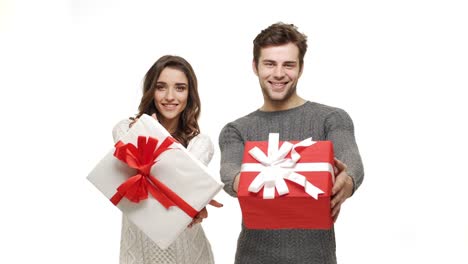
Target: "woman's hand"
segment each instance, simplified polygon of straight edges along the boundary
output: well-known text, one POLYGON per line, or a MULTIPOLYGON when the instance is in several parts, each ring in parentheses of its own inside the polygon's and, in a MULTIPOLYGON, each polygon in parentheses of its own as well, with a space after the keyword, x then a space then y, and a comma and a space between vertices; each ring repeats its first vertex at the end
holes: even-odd
MULTIPOLYGON (((129 125, 130 129, 139 119, 140 118, 134 118, 130 124, 129 125)), ((156 121, 158 120, 157 117, 156 113, 154 113, 151 115, 156 121)))
MULTIPOLYGON (((188 226, 190 229, 193 225, 201 223, 203 220, 204 219, 208 217, 208 212, 205 206, 193 219, 191 223, 188 226)), ((215 200, 212 200, 208 203, 211 205, 218 208, 223 207, 223 204, 220 203, 215 200)))

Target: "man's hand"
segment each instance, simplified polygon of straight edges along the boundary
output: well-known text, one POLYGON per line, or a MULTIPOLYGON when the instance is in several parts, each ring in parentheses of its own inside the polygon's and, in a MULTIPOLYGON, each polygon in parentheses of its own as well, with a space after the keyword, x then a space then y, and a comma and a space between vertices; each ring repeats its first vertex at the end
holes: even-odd
POLYGON ((340 211, 341 206, 347 198, 351 197, 353 190, 353 181, 346 171, 347 167, 344 163, 339 160, 335 158, 335 174, 336 176, 334 185, 332 189, 332 198, 331 202, 332 216, 334 223, 337 219, 340 211))
MULTIPOLYGON (((188 226, 190 229, 193 225, 201 223, 203 220, 204 219, 208 217, 208 212, 205 206, 193 219, 191 223, 188 226)), ((215 200, 212 200, 208 203, 211 205, 218 208, 223 207, 223 204, 220 203, 215 200)))
POLYGON ((240 178, 240 173, 236 175, 234 179, 233 185, 233 189, 237 194, 238 190, 239 182, 240 178))

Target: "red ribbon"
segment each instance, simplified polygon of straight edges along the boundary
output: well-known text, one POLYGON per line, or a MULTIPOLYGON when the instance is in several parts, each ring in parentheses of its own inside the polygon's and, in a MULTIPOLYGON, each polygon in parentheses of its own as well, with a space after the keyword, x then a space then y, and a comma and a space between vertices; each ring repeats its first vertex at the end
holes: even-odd
POLYGON ((130 143, 126 144, 120 141, 116 143, 114 156, 128 165, 129 167, 137 169, 137 174, 132 176, 117 188, 117 192, 110 200, 116 206, 124 196, 132 202, 137 203, 148 198, 148 192, 167 209, 172 206, 177 206, 193 219, 198 212, 168 187, 150 174, 151 167, 157 162, 156 159, 161 153, 169 149, 169 146, 175 142, 175 138, 167 137, 157 149, 158 140, 151 137, 138 136, 138 147, 130 143))

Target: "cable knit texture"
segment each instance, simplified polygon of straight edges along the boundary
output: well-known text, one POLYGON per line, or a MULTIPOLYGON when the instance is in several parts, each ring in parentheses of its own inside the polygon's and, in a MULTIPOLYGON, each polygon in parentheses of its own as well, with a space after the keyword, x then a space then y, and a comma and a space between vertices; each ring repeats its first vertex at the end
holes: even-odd
MULTIPOLYGON (((225 191, 235 198, 236 194, 233 190, 233 180, 240 170, 244 149, 244 142, 249 141, 268 141, 268 133, 279 133, 281 141, 298 141, 311 137, 315 141, 328 140, 333 142, 336 157, 348 165, 348 174, 353 178, 356 190, 363 180, 364 172, 359 152, 355 140, 353 122, 347 113, 341 109, 307 101, 302 106, 282 111, 269 112, 255 111, 226 125, 220 133, 219 144, 221 151, 221 178, 225 185, 225 191)), ((243 225, 239 236, 235 264, 269 264, 273 263, 284 264, 333 264, 337 263, 334 229, 328 230, 294 229, 270 230, 256 230, 248 229, 243 225)))
MULTIPOLYGON (((120 257, 120 264, 203 264, 209 264, 214 263, 211 247, 200 224, 195 225, 181 233, 175 242, 170 245, 168 249, 164 250, 161 249, 124 215, 123 216, 122 223, 120 257)), ((213 144, 207 135, 200 134, 190 141, 187 150, 206 165, 210 162, 214 152, 213 144)), ((118 123, 113 130, 113 136, 115 143, 127 132, 131 121, 127 119, 118 123)))

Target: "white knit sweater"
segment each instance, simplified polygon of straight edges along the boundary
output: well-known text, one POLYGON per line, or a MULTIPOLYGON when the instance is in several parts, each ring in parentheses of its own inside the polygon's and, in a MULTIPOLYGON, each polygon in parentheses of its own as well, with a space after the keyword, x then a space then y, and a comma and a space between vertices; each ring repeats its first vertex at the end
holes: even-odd
MULTIPOLYGON (((164 250, 161 249, 123 214, 121 237, 120 260, 120 264, 210 264, 214 263, 211 247, 200 224, 196 224, 190 228, 185 229, 173 244, 171 244, 168 249, 164 250)), ((214 149, 210 138, 201 134, 190 140, 187 150, 197 158, 205 165, 209 163, 213 155, 214 149)), ((113 133, 115 143, 129 130, 130 119, 120 121, 114 128, 113 133)))

